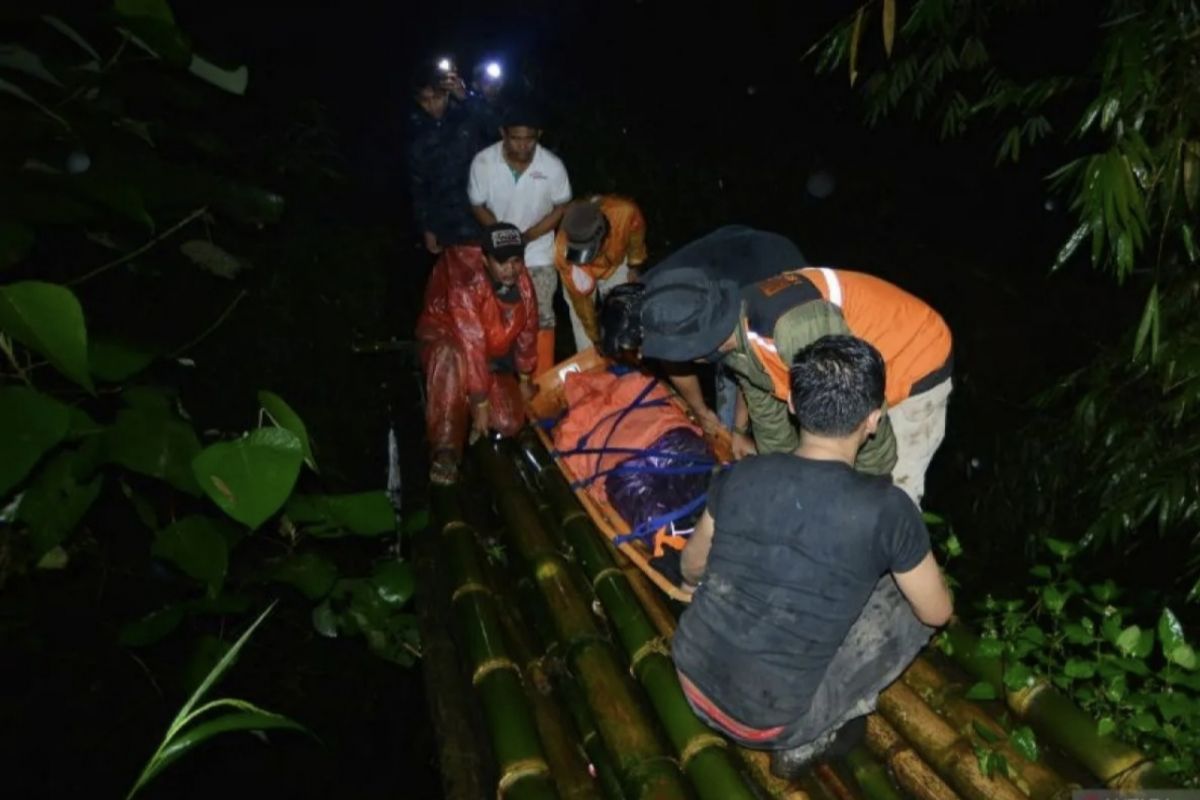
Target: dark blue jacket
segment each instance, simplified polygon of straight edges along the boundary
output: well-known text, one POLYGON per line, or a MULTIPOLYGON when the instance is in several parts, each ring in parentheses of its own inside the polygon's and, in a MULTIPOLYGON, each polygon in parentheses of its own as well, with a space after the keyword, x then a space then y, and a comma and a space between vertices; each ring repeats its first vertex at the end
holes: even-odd
POLYGON ((474 154, 497 138, 498 134, 485 141, 478 106, 480 102, 470 97, 467 103, 459 103, 452 98, 442 119, 435 119, 419 108, 410 115, 410 138, 408 160, 412 206, 419 232, 432 231, 442 246, 477 241, 480 235, 479 226, 471 212, 467 192, 469 170, 474 154))

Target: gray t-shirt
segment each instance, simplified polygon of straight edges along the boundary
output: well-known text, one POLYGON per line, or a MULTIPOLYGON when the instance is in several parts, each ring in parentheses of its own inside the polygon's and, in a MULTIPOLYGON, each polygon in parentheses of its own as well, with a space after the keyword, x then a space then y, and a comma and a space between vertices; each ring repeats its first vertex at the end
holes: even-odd
POLYGON ((830 662, 882 574, 912 570, 930 550, 929 536, 916 506, 885 477, 865 475, 840 462, 805 459, 791 454, 774 454, 744 459, 714 481, 709 493, 709 510, 716 524, 704 579, 682 617, 671 648, 678 668, 721 710, 749 727, 766 728, 790 723, 805 714, 830 662))

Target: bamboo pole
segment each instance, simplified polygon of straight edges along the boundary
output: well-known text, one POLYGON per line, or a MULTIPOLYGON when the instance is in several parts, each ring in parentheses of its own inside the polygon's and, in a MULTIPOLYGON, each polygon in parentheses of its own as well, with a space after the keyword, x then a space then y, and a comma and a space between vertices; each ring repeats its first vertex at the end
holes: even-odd
POLYGON ((422 665, 428 705, 438 747, 443 790, 446 800, 475 800, 484 795, 484 764, 490 763, 490 755, 482 753, 467 704, 468 695, 450 632, 451 620, 447 591, 435 567, 438 541, 436 532, 430 530, 414 534, 413 559, 417 590, 416 608, 422 647, 422 665))
MULTIPOLYGON (((722 800, 753 797, 751 789, 745 782, 726 750, 726 742, 696 717, 684 695, 666 642, 646 615, 623 572, 618 569, 595 531, 588 516, 579 508, 569 487, 558 470, 544 469, 539 474, 544 494, 560 521, 563 535, 593 587, 630 660, 631 671, 645 689, 666 732, 678 754, 683 768, 701 797, 722 800)), ((530 457, 527 463, 540 463, 538 458, 530 457)), ((527 449, 536 446, 527 438, 527 449)), ((525 490, 514 480, 514 489, 525 490)))
POLYGON ((902 676, 905 683, 922 697, 931 707, 954 725, 957 730, 966 732, 974 739, 983 739, 975 731, 976 725, 993 733, 997 739, 994 745, 1004 756, 1008 767, 1008 778, 1033 800, 1069 800, 1073 788, 1064 779, 1043 763, 1029 761, 1007 742, 1008 733, 979 706, 963 698, 964 687, 949 680, 924 657, 918 657, 902 676))
POLYGON ((852 777, 868 800, 902 800, 900 793, 895 788, 884 767, 864 748, 860 746, 853 749, 843 760, 852 777))
POLYGON ((1003 680, 1003 667, 1001 659, 980 654, 978 638, 961 623, 954 623, 946 629, 951 657, 972 675, 1004 692, 1008 707, 1020 718, 1030 723, 1055 746, 1081 763, 1109 787, 1120 790, 1172 787, 1165 775, 1149 757, 1113 736, 1098 734, 1096 722, 1043 678, 1016 692, 1006 691, 1003 680))
POLYGON ((520 483, 514 465, 498 452, 496 443, 481 439, 474 452, 492 489, 514 549, 530 571, 554 623, 558 640, 565 645, 572 671, 580 684, 629 798, 684 798, 689 795, 681 775, 662 747, 650 721, 642 709, 608 642, 600 634, 589 608, 572 583, 566 562, 555 550, 524 487, 520 483))
POLYGON ((451 603, 472 675, 472 681, 480 697, 500 772, 496 794, 506 800, 553 800, 558 797, 530 709, 526 704, 518 671, 505 650, 492 596, 486 585, 473 529, 463 522, 451 496, 435 496, 445 560, 453 589, 451 603))
POLYGON ((969 741, 963 738, 902 681, 897 681, 887 688, 878 698, 878 710, 914 748, 949 784, 967 800, 1024 800, 1025 796, 1003 775, 994 775, 990 778, 983 774, 973 748, 969 741))
POLYGON ((562 800, 600 800, 600 794, 588 772, 588 764, 584 759, 582 745, 567 714, 555 700, 553 688, 542 657, 537 654, 542 652, 532 630, 520 622, 517 616, 518 604, 502 571, 491 565, 487 570, 490 586, 494 592, 499 620, 523 675, 527 698, 531 706, 550 769, 562 800))
POLYGON ((555 687, 575 725, 585 752, 596 774, 604 794, 608 800, 626 800, 621 784, 582 691, 577 682, 566 668, 560 655, 554 626, 531 578, 522 578, 515 584, 522 619, 529 623, 546 645, 544 657, 555 687))
POLYGON ((869 751, 887 765, 902 790, 910 796, 919 800, 961 800, 958 796, 945 782, 913 749, 882 716, 876 713, 868 716, 866 742, 869 751))

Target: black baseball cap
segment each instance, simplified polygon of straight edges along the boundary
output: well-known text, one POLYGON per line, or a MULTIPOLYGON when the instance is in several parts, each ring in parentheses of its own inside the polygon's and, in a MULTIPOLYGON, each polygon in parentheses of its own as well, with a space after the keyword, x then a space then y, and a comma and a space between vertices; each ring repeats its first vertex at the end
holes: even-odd
POLYGON ((523 257, 525 249, 520 229, 510 223, 500 222, 487 227, 484 231, 483 248, 484 252, 503 262, 515 257, 523 257))

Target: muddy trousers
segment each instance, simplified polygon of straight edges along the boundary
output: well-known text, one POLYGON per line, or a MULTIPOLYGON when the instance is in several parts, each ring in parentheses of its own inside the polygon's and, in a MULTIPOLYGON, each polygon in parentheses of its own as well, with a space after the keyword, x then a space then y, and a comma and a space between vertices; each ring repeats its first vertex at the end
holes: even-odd
POLYGON ((891 474, 895 485, 906 493, 920 508, 925 489, 925 474, 933 456, 945 437, 948 401, 952 390, 952 380, 948 378, 925 391, 905 399, 889 410, 888 415, 896 443, 897 460, 891 474))
MULTIPOLYGON (((453 453, 456 459, 461 458, 470 425, 470 412, 462 348, 452 336, 443 336, 424 342, 421 353, 422 365, 426 380, 426 430, 431 456, 441 452, 453 453)), ((515 374, 493 374, 494 379, 488 394, 490 429, 507 436, 514 435, 524 422, 523 402, 515 374)))
POLYGON ((874 712, 879 694, 900 676, 932 636, 935 629, 920 623, 889 572, 879 579, 861 613, 838 648, 813 696, 808 712, 790 724, 773 729, 758 731, 726 718, 720 719, 705 710, 706 701, 698 702, 696 697, 688 696, 685 675, 685 695, 697 715, 708 724, 746 747, 786 752, 786 760, 801 764, 824 752, 844 723, 874 712), (731 729, 733 721, 741 732, 731 729))

